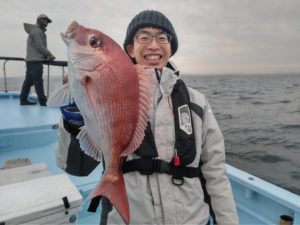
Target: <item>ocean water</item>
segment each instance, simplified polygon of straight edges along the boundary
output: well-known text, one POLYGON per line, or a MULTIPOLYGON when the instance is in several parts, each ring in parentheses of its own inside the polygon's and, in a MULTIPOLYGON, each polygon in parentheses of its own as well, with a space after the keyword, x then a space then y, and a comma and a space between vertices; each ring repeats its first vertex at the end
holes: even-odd
POLYGON ((300 194, 300 75, 283 75, 252 75, 244 76, 233 75, 211 76, 183 76, 183 79, 192 87, 205 94, 208 99, 225 137, 226 157, 227 163, 248 172, 297 194, 300 194))
MULTIPOLYGON (((270 182, 297 194, 300 194, 300 75, 293 75, 279 74, 277 75, 229 75, 207 76, 188 76, 183 75, 182 78, 190 86, 205 94, 208 99, 225 137, 226 157, 227 163, 270 182)), ((23 77, 9 78, 7 87, 8 91, 19 91, 22 83, 23 77)), ((62 76, 51 77, 49 84, 50 92, 62 84, 62 76)), ((4 84, 3 79, 0 79, 0 91, 4 91, 4 84)), ((47 78, 45 81, 45 87, 47 87, 47 78)))

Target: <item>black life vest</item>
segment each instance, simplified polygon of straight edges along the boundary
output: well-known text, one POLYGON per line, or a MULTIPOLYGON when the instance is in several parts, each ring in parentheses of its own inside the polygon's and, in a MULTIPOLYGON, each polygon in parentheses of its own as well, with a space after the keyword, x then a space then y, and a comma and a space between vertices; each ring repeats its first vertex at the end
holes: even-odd
MULTIPOLYGON (((174 86, 171 95, 173 110, 175 129, 175 149, 177 150, 177 154, 180 159, 180 165, 185 166, 189 164, 194 161, 196 154, 196 150, 194 133, 192 116, 191 111, 192 109, 202 120, 203 116, 203 109, 199 106, 195 104, 190 102, 188 90, 184 82, 179 78, 174 86), (185 118, 182 117, 185 115, 185 118), (186 119, 186 121, 182 120, 186 119)), ((154 158, 158 156, 157 150, 149 121, 145 133, 145 137, 142 143, 135 153, 143 158, 154 158)))
POLYGON ((185 177, 191 178, 200 176, 200 168, 186 167, 186 166, 194 161, 196 154, 196 149, 192 115, 191 110, 194 111, 202 120, 203 114, 203 109, 199 106, 190 102, 188 90, 184 82, 179 78, 174 86, 171 95, 173 109, 175 129, 175 144, 176 154, 171 162, 166 162, 162 160, 155 159, 158 155, 153 134, 151 128, 150 122, 149 121, 145 132, 145 136, 142 143, 135 153, 141 157, 141 159, 136 159, 123 162, 123 168, 122 166, 123 173, 138 171, 142 174, 148 175, 154 172, 171 174, 175 179, 181 179, 185 177), (177 162, 175 160, 176 156, 177 162))

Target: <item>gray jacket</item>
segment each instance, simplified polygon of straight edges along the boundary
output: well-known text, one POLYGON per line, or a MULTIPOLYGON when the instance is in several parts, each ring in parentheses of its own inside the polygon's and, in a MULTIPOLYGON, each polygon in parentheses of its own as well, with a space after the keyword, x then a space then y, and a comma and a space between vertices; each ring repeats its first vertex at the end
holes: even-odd
MULTIPOLYGON (((124 175, 126 185, 126 189, 129 201, 131 218, 131 224, 195 224, 199 225, 206 224, 209 216, 209 207, 204 201, 204 195, 199 178, 186 178, 183 186, 177 186, 173 184, 170 176, 166 174, 155 173, 148 176, 143 176, 138 172, 132 172, 124 175)), ((226 175, 225 156, 224 141, 223 136, 207 100, 204 95, 193 89, 188 88, 191 101, 204 109, 204 117, 203 121, 193 112, 193 122, 195 131, 196 145, 196 156, 193 162, 187 166, 198 167, 200 158, 203 162, 202 170, 206 183, 208 193, 211 197, 212 207, 213 207, 218 225, 235 225, 239 224, 234 199, 232 192, 231 185, 226 175)), ((157 88, 156 97, 156 102, 153 107, 154 115, 150 120, 152 127, 156 145, 159 154, 158 158, 170 162, 174 154, 174 149, 175 141, 173 112, 170 105, 169 97, 178 78, 171 69, 164 68, 162 73, 161 82, 157 88)), ((117 211, 114 209, 108 215, 108 224, 124 224, 124 223, 117 211)), ((140 157, 134 154, 128 156, 128 160, 140 157)))
POLYGON ((45 31, 47 31, 40 28, 36 24, 32 24, 24 23, 24 28, 27 33, 28 33, 27 44, 26 61, 41 61, 47 59, 47 57, 51 55, 51 53, 47 48, 47 43, 45 31))

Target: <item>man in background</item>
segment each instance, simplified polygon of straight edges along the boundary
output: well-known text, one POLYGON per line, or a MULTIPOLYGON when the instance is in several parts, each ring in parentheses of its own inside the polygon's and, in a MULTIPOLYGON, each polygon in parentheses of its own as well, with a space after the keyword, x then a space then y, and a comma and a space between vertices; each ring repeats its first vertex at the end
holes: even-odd
POLYGON ((46 106, 47 98, 44 93, 43 74, 43 61, 47 60, 52 62, 55 58, 54 56, 47 48, 46 26, 53 21, 46 15, 42 14, 37 17, 36 24, 32 24, 24 23, 24 28, 28 35, 27 41, 26 64, 26 74, 25 79, 23 83, 21 92, 20 97, 20 105, 33 105, 37 103, 29 101, 27 100, 30 91, 30 87, 34 85, 35 89, 39 102, 41 106, 46 106))

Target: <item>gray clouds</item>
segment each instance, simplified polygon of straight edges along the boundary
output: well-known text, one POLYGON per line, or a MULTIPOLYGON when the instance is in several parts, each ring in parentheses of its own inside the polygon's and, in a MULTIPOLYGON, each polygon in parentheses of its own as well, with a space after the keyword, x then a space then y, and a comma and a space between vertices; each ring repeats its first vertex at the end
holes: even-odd
POLYGON ((75 0, 59 0, 43 1, 27 0, 22 1, 14 0, 0 2, 2 11, 0 21, 2 30, 0 46, 2 56, 25 57, 26 40, 27 36, 22 27, 23 22, 34 23, 37 15, 41 13, 47 14, 54 22, 48 26, 47 36, 49 48, 56 56, 58 60, 66 60, 65 47, 58 34, 64 30, 73 19, 86 26, 98 29, 109 35, 122 46, 127 26, 131 19, 140 11, 146 9, 153 9, 160 10, 169 18, 176 30, 179 40, 179 48, 172 60, 184 74, 220 74, 237 73, 241 74, 254 73, 291 73, 300 72, 300 54, 298 49, 300 45, 300 1, 296 0, 190 0, 183 1, 179 0, 156 0, 150 1, 142 0, 117 0, 105 1, 89 0, 85 1, 75 0))

